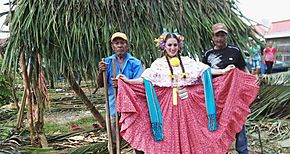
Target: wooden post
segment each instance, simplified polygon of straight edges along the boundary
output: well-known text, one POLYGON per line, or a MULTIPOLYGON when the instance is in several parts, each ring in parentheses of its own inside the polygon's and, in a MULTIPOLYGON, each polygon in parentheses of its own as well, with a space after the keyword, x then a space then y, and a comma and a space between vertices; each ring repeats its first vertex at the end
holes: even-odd
MULTIPOLYGON (((104 71, 103 74, 104 91, 105 96, 105 100, 106 106, 105 104, 106 116, 106 127, 108 136, 108 140, 109 152, 111 154, 113 154, 113 150, 112 137, 111 125, 110 114, 109 104, 108 91, 108 87, 107 78, 106 71, 104 71)), ((104 61, 104 59, 101 60, 104 61)))
MULTIPOLYGON (((119 119, 117 111, 116 112, 116 120, 115 118, 116 122, 115 124, 116 126, 116 150, 117 154, 120 154, 121 149, 120 144, 120 139, 119 124, 119 119)), ((116 58, 112 59, 113 71, 113 78, 116 78, 116 59, 114 59, 116 58)), ((114 92, 115 104, 115 108, 117 104, 117 102, 116 104, 117 100, 117 89, 118 88, 114 87, 114 92)))

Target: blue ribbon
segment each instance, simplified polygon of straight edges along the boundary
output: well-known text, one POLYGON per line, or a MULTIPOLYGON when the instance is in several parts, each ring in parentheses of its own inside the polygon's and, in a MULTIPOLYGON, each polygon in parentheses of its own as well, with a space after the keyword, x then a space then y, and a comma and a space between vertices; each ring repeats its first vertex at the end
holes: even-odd
POLYGON ((148 108, 149 112, 150 119, 152 127, 152 133, 156 142, 161 141, 163 140, 164 134, 163 136, 162 121, 162 115, 158 99, 156 93, 156 92, 153 86, 149 81, 144 79, 144 83, 146 95, 148 108))
POLYGON ((208 129, 209 131, 213 131, 218 129, 217 121, 216 110, 216 104, 214 96, 213 86, 212 81, 212 73, 210 68, 208 68, 203 74, 204 89, 205 97, 206 108, 208 117, 208 129))

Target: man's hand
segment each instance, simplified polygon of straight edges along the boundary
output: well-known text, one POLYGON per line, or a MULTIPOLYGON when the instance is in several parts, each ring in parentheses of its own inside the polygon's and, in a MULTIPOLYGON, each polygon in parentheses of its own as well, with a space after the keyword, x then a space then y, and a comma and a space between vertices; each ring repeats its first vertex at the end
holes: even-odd
POLYGON ((112 80, 112 86, 115 88, 119 87, 118 86, 118 78, 111 78, 112 80))
POLYGON ((101 73, 105 71, 106 71, 107 67, 108 64, 104 61, 104 57, 102 60, 102 61, 99 62, 99 69, 101 73))

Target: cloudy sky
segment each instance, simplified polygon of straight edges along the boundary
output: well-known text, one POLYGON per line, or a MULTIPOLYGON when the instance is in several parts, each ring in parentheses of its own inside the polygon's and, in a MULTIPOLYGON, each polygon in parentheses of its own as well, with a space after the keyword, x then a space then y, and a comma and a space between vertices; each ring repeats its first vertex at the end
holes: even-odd
MULTIPOLYGON (((271 22, 275 21, 284 20, 290 19, 289 7, 290 5, 290 0, 238 0, 238 6, 243 13, 246 17, 259 23, 261 23, 263 19, 264 20, 271 22)), ((8 6, 4 6, 3 4, 8 2, 8 0, 0 0, 0 12, 8 11, 8 6)), ((7 30, 7 26, 2 26, 4 21, 5 17, 2 16, 0 19, 0 30, 7 30)), ((0 32, 0 38, 7 37, 7 34, 4 34, 0 32)))
POLYGON ((271 21, 269 22, 284 20, 290 19, 290 15, 289 10, 290 0, 238 0, 239 2, 238 6, 245 16, 259 23, 264 19, 271 21))
MULTIPOLYGON (((7 26, 3 26, 3 22, 4 22, 6 16, 2 16, 1 18, 0 16, 0 39, 3 38, 9 37, 8 36, 8 34, 6 33, 1 33, 2 30, 8 30, 8 27, 7 26)), ((0 13, 3 12, 8 11, 9 9, 9 8, 6 4, 5 6, 2 4, 9 2, 8 0, 0 0, 0 13)))

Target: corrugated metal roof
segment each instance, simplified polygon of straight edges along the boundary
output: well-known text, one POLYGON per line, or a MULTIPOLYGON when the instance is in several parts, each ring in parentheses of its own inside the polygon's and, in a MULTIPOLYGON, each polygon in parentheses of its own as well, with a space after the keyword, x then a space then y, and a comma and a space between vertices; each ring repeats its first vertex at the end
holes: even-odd
POLYGON ((286 37, 290 37, 290 20, 284 20, 282 21, 272 22, 272 24, 269 30, 264 36, 266 39, 269 38, 277 38, 286 37))
POLYGON ((277 38, 290 37, 290 31, 285 31, 287 32, 283 31, 281 32, 268 33, 265 35, 264 36, 265 39, 273 38, 277 38))
POLYGON ((270 29, 268 33, 272 33, 281 32, 290 31, 290 20, 286 20, 282 21, 272 22, 271 28, 270 29))

